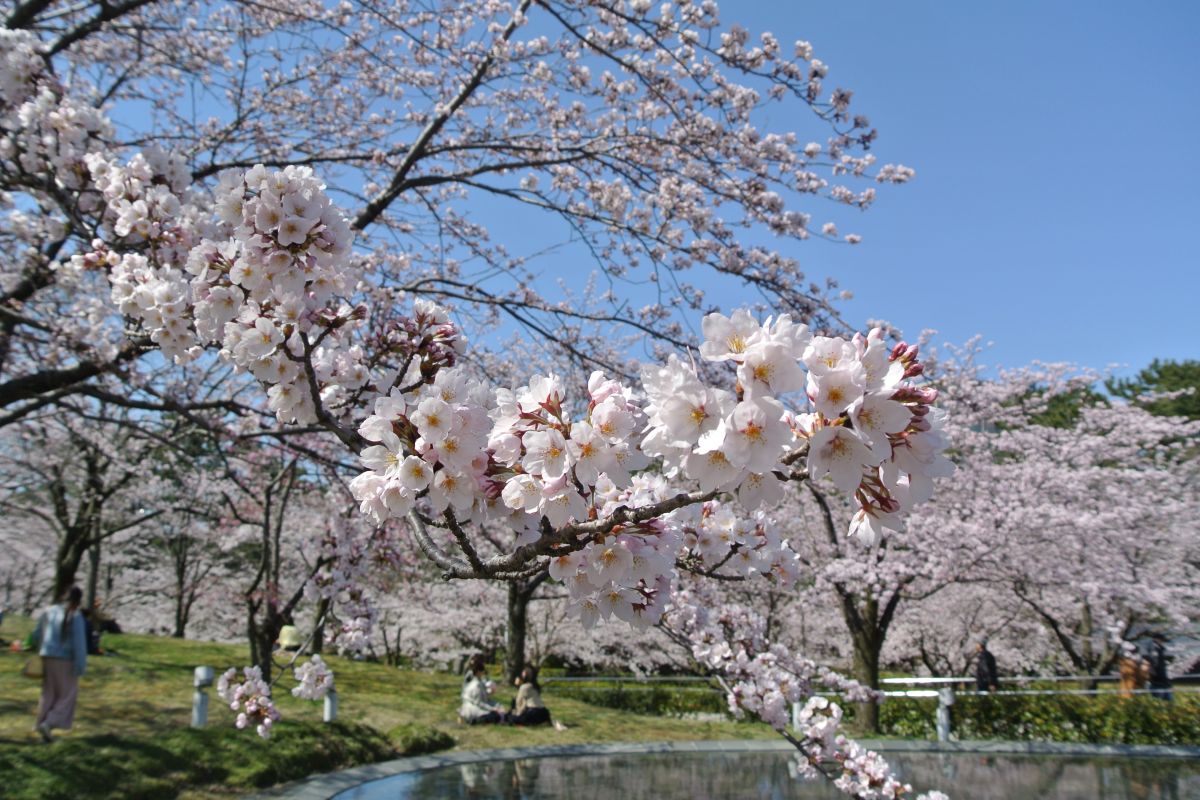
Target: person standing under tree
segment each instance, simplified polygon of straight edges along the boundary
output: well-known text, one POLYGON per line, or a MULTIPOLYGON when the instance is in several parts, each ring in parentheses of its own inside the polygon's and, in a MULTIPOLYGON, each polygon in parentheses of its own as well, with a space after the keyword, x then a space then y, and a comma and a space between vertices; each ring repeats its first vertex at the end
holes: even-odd
POLYGON ((33 635, 33 643, 43 662, 43 685, 35 729, 45 742, 51 741, 51 729, 69 729, 73 723, 79 679, 85 672, 88 652, 85 623, 80 610, 82 592, 76 585, 69 590, 64 601, 49 607, 39 617, 33 635))
POLYGON ((988 641, 987 637, 982 637, 977 644, 976 677, 976 687, 978 692, 992 692, 998 690, 998 676, 996 662, 994 657, 987 648, 988 641))
POLYGON ((1149 682, 1152 696, 1168 702, 1172 700, 1171 682, 1168 672, 1168 662, 1174 658, 1166 653, 1165 636, 1157 632, 1151 635, 1149 682))

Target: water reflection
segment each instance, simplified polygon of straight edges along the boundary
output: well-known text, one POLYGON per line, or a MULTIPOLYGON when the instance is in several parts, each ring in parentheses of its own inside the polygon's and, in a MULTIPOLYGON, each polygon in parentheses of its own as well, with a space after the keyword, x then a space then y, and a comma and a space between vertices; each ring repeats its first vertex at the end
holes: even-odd
MULTIPOLYGON (((468 764, 374 782, 338 796, 350 800, 426 800, 430 798, 520 800, 634 800, 648 796, 660 800, 729 800, 733 798, 762 798, 766 800, 820 800, 844 797, 826 784, 797 781, 787 753, 707 753, 550 758, 468 764)), ((958 800, 1030 800, 1186 800, 1200 797, 1200 764, 1195 761, 1118 758, 1073 758, 1046 756, 1002 756, 959 754, 890 754, 889 759, 901 775, 919 791, 937 787, 958 800)))

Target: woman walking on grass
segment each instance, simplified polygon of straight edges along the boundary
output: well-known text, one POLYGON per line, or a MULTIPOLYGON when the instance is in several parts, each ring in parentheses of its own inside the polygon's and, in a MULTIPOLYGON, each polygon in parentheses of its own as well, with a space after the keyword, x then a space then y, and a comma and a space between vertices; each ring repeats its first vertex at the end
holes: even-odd
POLYGON ((83 592, 77 587, 72 587, 67 594, 65 601, 49 607, 39 616, 33 637, 34 645, 43 661, 43 683, 35 729, 46 743, 51 741, 51 729, 68 729, 72 726, 77 696, 78 678, 84 674, 87 658, 87 639, 84 620, 79 608, 83 592))

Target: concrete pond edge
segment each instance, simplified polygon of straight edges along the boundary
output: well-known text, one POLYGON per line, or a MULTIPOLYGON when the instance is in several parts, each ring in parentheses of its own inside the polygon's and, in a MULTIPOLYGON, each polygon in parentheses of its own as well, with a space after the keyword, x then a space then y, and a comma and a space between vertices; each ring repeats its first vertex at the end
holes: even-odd
MULTIPOLYGON (((672 753, 781 752, 793 750, 792 746, 784 740, 746 740, 645 742, 551 745, 459 751, 395 759, 317 776, 256 795, 250 800, 329 800, 360 785, 398 775, 478 762, 507 761, 534 758, 672 753)), ((1200 746, 1098 744, 1043 742, 969 741, 943 743, 908 740, 859 740, 865 747, 887 754, 912 752, 1011 755, 1107 756, 1153 758, 1200 758, 1200 746)))

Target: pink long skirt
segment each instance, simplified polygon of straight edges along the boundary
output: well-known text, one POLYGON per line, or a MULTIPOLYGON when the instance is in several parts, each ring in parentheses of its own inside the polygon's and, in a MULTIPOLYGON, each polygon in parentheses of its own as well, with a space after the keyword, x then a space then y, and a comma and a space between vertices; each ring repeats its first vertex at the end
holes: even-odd
POLYGON ((43 684, 37 719, 37 725, 45 724, 51 728, 60 729, 68 729, 72 726, 76 703, 78 686, 78 678, 74 673, 72 660, 59 658, 43 657, 43 684))

